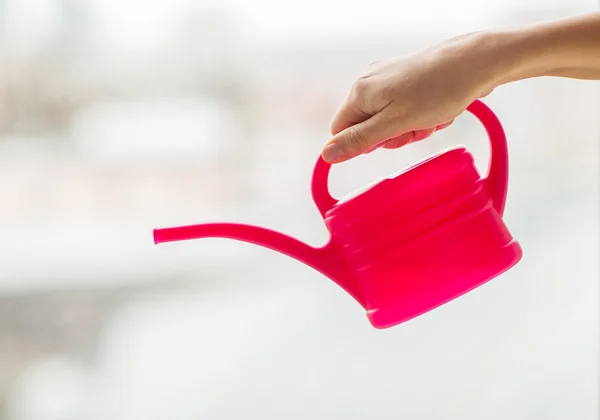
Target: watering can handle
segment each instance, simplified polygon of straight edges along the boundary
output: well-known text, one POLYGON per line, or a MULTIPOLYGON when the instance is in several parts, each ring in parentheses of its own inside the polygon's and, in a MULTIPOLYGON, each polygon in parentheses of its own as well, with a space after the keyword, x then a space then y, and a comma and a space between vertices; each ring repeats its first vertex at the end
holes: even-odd
MULTIPOLYGON (((500 121, 491 109, 481 101, 477 99, 465 109, 472 113, 483 125, 489 137, 491 151, 489 164, 485 184, 494 207, 500 216, 503 215, 506 199, 508 183, 508 154, 506 136, 500 121)), ((322 217, 325 217, 326 212, 339 201, 331 196, 328 186, 328 177, 331 165, 323 160, 320 156, 314 169, 311 186, 313 199, 322 217)))

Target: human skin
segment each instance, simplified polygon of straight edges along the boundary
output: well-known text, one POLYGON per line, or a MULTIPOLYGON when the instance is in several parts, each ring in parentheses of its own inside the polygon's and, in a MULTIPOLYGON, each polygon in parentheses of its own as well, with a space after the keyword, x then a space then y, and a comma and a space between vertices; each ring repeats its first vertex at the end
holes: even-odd
POLYGON ((600 80, 600 13, 591 13, 553 21, 523 26, 488 30, 460 35, 406 57, 389 58, 371 63, 363 74, 354 83, 331 123, 332 138, 325 144, 322 153, 323 159, 331 164, 343 162, 381 147, 392 149, 429 137, 437 130, 445 128, 475 100, 486 96, 499 86, 516 81, 536 77, 549 76, 591 80, 600 80))

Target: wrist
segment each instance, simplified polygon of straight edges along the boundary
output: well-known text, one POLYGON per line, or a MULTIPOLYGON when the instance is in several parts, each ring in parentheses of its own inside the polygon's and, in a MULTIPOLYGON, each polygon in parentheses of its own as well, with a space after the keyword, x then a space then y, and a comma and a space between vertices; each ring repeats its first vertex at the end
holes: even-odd
POLYGON ((493 30, 477 33, 473 42, 477 44, 474 48, 479 52, 481 62, 487 62, 484 81, 486 90, 490 91, 504 84, 533 77, 549 75, 556 69, 552 54, 557 52, 544 36, 545 35, 529 28, 517 28, 515 29, 505 29, 493 30))
POLYGON ((597 79, 600 73, 600 55, 598 47, 600 43, 600 12, 556 21, 525 26, 487 31, 475 35, 481 54, 493 63, 492 70, 488 72, 491 89, 506 83, 534 77, 549 76, 560 76, 597 79))

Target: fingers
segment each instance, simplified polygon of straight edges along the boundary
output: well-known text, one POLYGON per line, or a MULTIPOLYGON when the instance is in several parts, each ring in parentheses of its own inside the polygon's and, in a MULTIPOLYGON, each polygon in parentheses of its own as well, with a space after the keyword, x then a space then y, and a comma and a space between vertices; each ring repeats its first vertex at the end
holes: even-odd
POLYGON ((396 149, 412 142, 424 140, 437 131, 444 129, 451 125, 454 119, 432 128, 405 132, 399 136, 395 136, 396 133, 404 131, 398 122, 391 123, 385 121, 381 113, 369 118, 344 106, 334 119, 332 126, 333 139, 327 143, 322 153, 323 159, 329 163, 339 163, 353 158, 361 154, 370 153, 379 148, 396 149), (353 120, 362 120, 357 123, 352 123, 353 120))
POLYGON ((393 137, 396 132, 401 132, 403 127, 399 126, 398 122, 391 123, 383 113, 380 113, 360 123, 351 126, 343 130, 337 134, 326 144, 322 154, 323 159, 329 163, 337 163, 345 161, 367 152, 368 151, 379 144, 393 137))
POLYGON ((388 149, 395 149, 401 147, 414 141, 415 131, 410 131, 399 136, 393 138, 387 141, 383 144, 383 148, 388 149))
POLYGON ((370 114, 363 111, 359 105, 361 98, 364 98, 366 89, 364 81, 360 83, 356 82, 355 83, 342 104, 332 119, 330 126, 331 135, 335 135, 351 126, 362 122, 371 117, 373 113, 370 114))
POLYGON ((354 125, 362 122, 368 119, 371 116, 357 109, 355 105, 346 100, 342 106, 338 110, 334 116, 330 124, 330 130, 332 135, 335 135, 344 130, 354 125))
POLYGON ((403 146, 410 143, 417 141, 423 140, 431 136, 435 132, 446 128, 452 124, 454 120, 451 120, 434 128, 425 130, 420 130, 408 132, 396 137, 386 141, 382 146, 383 148, 390 149, 395 149, 403 146))
POLYGON ((430 128, 430 129, 411 131, 402 135, 386 141, 385 148, 389 149, 393 149, 401 147, 412 142, 419 141, 429 137, 436 131, 436 128, 430 128))
POLYGON ((365 151, 364 154, 369 154, 378 149, 384 146, 386 142, 381 142, 365 151))
POLYGON ((439 125, 436 127, 436 131, 444 129, 451 125, 454 121, 454 119, 443 124, 439 125))

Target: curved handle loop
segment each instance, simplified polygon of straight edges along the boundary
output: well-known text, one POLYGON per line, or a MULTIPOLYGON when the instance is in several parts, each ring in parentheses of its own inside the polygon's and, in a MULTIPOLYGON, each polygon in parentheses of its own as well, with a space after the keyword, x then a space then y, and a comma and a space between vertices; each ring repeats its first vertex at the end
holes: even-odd
MULTIPOLYGON (((491 146, 490 159, 485 184, 494 207, 501 217, 503 214, 506 200, 508 183, 508 150, 505 132, 499 120, 492 110, 478 99, 465 108, 482 123, 487 133, 491 146)), ((313 171, 311 189, 313 199, 322 217, 325 217, 326 212, 334 206, 338 200, 331 196, 328 186, 328 177, 331 167, 330 163, 325 162, 320 155, 313 171)))
POLYGON ((507 196, 508 180, 508 146, 505 132, 498 118, 492 110, 480 100, 476 100, 467 107, 467 108, 483 125, 488 135, 490 143, 490 159, 487 173, 485 179, 485 184, 494 207, 500 216, 503 216, 507 196))

